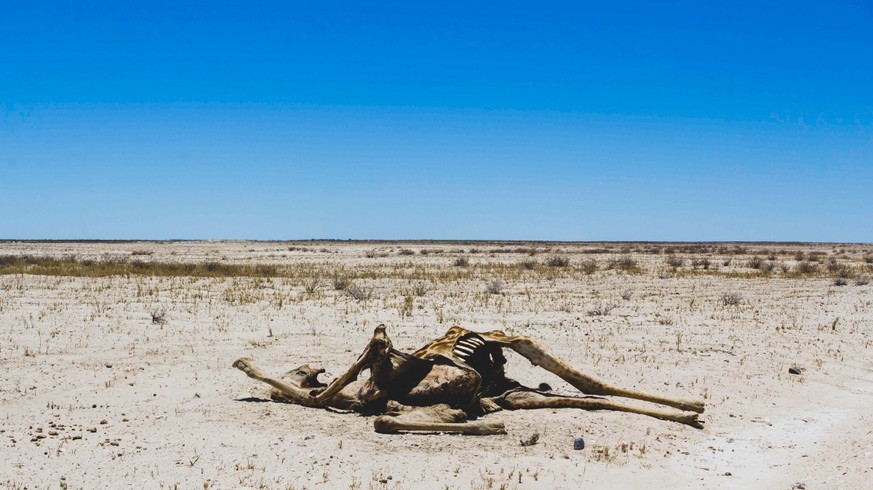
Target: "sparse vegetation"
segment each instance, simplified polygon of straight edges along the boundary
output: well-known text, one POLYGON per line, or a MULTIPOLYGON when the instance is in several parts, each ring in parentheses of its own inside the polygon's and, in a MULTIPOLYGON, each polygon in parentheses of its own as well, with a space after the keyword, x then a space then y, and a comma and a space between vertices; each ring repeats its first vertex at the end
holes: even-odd
POLYGON ((151 323, 157 325, 164 325, 166 322, 166 310, 162 308, 158 308, 151 311, 151 323))
MULTIPOLYGON (((183 368, 196 387, 179 393, 193 399, 175 402, 176 412, 201 437, 206 422, 233 414, 241 425, 277 423, 296 417, 277 404, 253 402, 269 396, 238 372, 229 384, 205 373, 228 369, 228 354, 258 358, 272 375, 304 362, 327 369, 325 382, 342 373, 377 324, 387 324, 396 349, 409 352, 455 324, 481 331, 499 328, 513 335, 529 335, 594 374, 622 372, 622 384, 671 395, 701 397, 719 408, 727 431, 750 423, 743 409, 760 414, 773 405, 799 399, 817 375, 843 376, 842 366, 869 353, 873 340, 866 338, 873 247, 869 245, 773 244, 550 243, 424 242, 373 242, 322 244, 255 243, 37 244, 6 242, 0 250, 0 314, 4 323, 3 353, 9 360, 7 447, 19 462, 30 437, 18 430, 38 423, 46 429, 42 450, 74 462, 120 432, 134 429, 142 416, 160 416, 170 405, 132 403, 159 392, 170 369, 183 368), (34 373, 60 369, 82 369, 78 393, 97 388, 97 396, 81 402, 74 397, 47 398, 52 382, 21 374, 25 367, 34 373), (47 421, 96 424, 103 416, 110 421, 92 436, 87 426, 51 438, 47 421), (737 398, 725 378, 761 386, 737 398), (797 361, 807 369, 807 382, 785 372, 797 361), (289 346, 310 348, 306 354, 285 355, 289 346), (551 256, 567 260, 566 266, 548 266, 551 256), (758 269, 746 267, 752 257, 760 257, 758 269)), ((209 454, 209 467, 224 473, 209 476, 208 487, 296 488, 301 486, 276 468, 302 451, 337 448, 330 466, 307 459, 297 476, 328 488, 365 488, 374 463, 362 463, 352 482, 345 472, 354 451, 388 439, 370 434, 365 420, 348 434, 322 434, 335 415, 306 413, 316 441, 285 433, 274 457, 254 456, 262 450, 253 439, 209 454)), ((536 458, 587 457, 588 464, 625 463, 628 457, 650 458, 641 463, 658 465, 662 454, 691 448, 687 438, 667 439, 673 423, 633 417, 624 431, 585 425, 555 431, 548 423, 509 426, 511 435, 494 441, 536 458), (585 453, 571 453, 574 435, 586 435, 585 453), (541 436, 536 446, 523 448, 518 445, 537 430, 541 436)), ((457 476, 439 483, 464 487, 482 475, 493 480, 491 488, 561 486, 563 475, 580 476, 569 464, 557 477, 538 464, 527 469, 511 458, 485 470, 466 460, 451 464, 457 476)), ((165 460, 179 472, 197 470, 189 483, 205 487, 202 461, 182 434, 165 433, 165 460)), ((137 465, 158 453, 136 449, 148 440, 124 436, 119 446, 98 453, 137 465)), ((421 484, 407 473, 379 468, 374 489, 421 484)), ((474 452, 454 437, 442 437, 464 457, 474 452)), ((94 478, 76 476, 69 488, 95 487, 94 478)), ((10 466, 12 482, 32 470, 10 466)), ((58 475, 38 481, 58 487, 58 475)), ((145 486, 160 485, 144 471, 145 486)), ((434 470, 420 478, 439 480, 434 470)), ((513 354, 509 362, 527 362, 513 354)), ((408 451, 427 453, 413 444, 408 451)))
POLYGON ((617 270, 632 272, 637 272, 641 270, 637 261, 628 255, 618 257, 613 257, 608 260, 606 268, 610 270, 616 269, 617 270))
POLYGON ((503 284, 499 281, 495 280, 486 285, 486 291, 490 294, 500 294, 503 289, 503 284))
POLYGON ((307 294, 311 295, 315 293, 319 290, 322 285, 320 279, 313 277, 314 278, 309 278, 305 280, 303 284, 304 290, 307 294))
POLYGON ((692 266, 695 268, 701 268, 705 270, 709 270, 712 264, 709 258, 703 257, 705 258, 696 258, 692 260, 692 266))
POLYGON ((537 267, 538 263, 536 260, 528 259, 519 262, 519 267, 526 270, 533 270, 537 267))
POLYGON ((562 256, 554 255, 545 260, 546 265, 550 267, 565 267, 569 265, 569 259, 562 256))
POLYGON ((590 275, 596 272, 598 268, 597 262, 593 259, 585 259, 580 264, 580 269, 585 275, 590 275))
POLYGON ((590 316, 604 316, 608 315, 611 311, 617 307, 618 305, 614 303, 600 303, 592 308, 586 313, 590 316))
POLYGON ((344 291, 352 298, 357 301, 361 302, 365 302, 370 300, 373 296, 373 289, 363 289, 355 285, 351 285, 344 291))
POLYGON ((746 266, 752 269, 761 269, 764 264, 764 260, 760 257, 756 256, 753 256, 752 258, 748 260, 746 266))
POLYGON ((817 272, 818 268, 817 264, 807 261, 798 262, 796 266, 796 272, 801 275, 806 274, 811 274, 817 272))
POLYGON ((334 277, 332 281, 333 286, 334 290, 342 291, 347 289, 351 285, 351 281, 346 277, 334 277))
POLYGON ((721 297, 722 303, 725 306, 735 306, 739 304, 742 298, 740 294, 735 292, 724 293, 721 297))
POLYGON ((411 295, 419 297, 424 296, 433 288, 428 284, 424 282, 420 281, 412 285, 411 291, 411 295))
POLYGON ((683 266, 685 261, 684 258, 674 255, 670 255, 666 257, 666 262, 668 266, 675 269, 683 266))

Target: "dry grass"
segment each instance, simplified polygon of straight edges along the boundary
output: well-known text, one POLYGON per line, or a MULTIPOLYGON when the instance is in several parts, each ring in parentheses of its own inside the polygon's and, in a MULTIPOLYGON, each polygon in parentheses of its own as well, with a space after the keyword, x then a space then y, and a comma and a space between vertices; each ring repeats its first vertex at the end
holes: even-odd
MULTIPOLYGON (((252 355, 273 372, 313 360, 333 377, 354 359, 376 324, 385 322, 398 349, 415 349, 457 323, 477 330, 498 329, 532 336, 560 357, 604 379, 675 395, 707 398, 707 425, 733 434, 777 404, 789 407, 806 385, 786 373, 787 361, 804 367, 811 387, 817 374, 830 379, 844 372, 843 360, 864 358, 873 342, 865 336, 870 310, 870 247, 781 244, 700 244, 402 243, 253 243, 231 244, 98 244, 91 246, 0 243, 0 325, 5 333, 0 352, 12 369, 6 393, 10 407, 5 435, 26 435, 51 401, 64 407, 44 411, 92 425, 98 410, 77 401, 82 392, 119 412, 101 432, 93 447, 67 445, 67 458, 106 460, 105 473, 91 472, 83 488, 105 487, 123 479, 126 471, 98 441, 119 437, 129 467, 145 467, 153 460, 169 473, 137 475, 136 482, 183 481, 191 487, 208 464, 214 487, 288 487, 287 461, 306 460, 309 452, 334 454, 330 467, 304 468, 295 476, 330 487, 367 488, 368 473, 374 472, 372 488, 402 488, 436 482, 453 486, 490 488, 557 487, 580 479, 579 456, 587 459, 588 473, 621 471, 620 466, 635 458, 655 467, 685 460, 672 456, 711 436, 628 414, 519 411, 498 415, 512 421, 513 437, 469 440, 440 436, 386 438, 374 434, 368 420, 239 399, 266 396, 266 390, 238 373, 226 376, 230 359, 252 355), (407 457, 434 459, 433 469, 392 465, 393 480, 375 453, 395 462, 407 457), (572 435, 583 434, 592 444, 581 453, 571 453, 572 435), (161 450, 137 451, 144 434, 161 440, 161 450), (262 451, 275 426, 290 427, 269 451, 262 451), (515 441, 537 431, 539 443, 522 447, 515 441), (52 375, 34 391, 36 369, 52 375), (547 266, 550 256, 568 260, 564 266, 547 266), (214 420, 222 420, 226 439, 214 431, 214 420), (668 258, 682 256, 682 266, 670 267, 668 258), (834 277, 846 278, 846 286, 834 287, 834 277), (122 412, 134 422, 120 425, 122 412), (538 463, 527 471, 525 457, 538 463), (757 256, 759 268, 747 266, 757 256), (166 369, 180 370, 169 379, 166 369)), ((532 387, 544 380, 542 371, 518 356, 509 355, 509 373, 532 387)), ((17 462, 44 453, 21 443, 7 447, 17 462)), ((41 474, 26 480, 17 470, 3 473, 13 481, 32 481, 39 488, 58 485, 41 474)))

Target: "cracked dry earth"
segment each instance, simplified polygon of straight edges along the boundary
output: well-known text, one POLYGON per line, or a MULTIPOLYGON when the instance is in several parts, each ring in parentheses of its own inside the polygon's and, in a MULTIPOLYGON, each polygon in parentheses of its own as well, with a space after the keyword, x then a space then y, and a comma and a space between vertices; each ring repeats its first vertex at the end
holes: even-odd
MULTIPOLYGON (((0 268, 0 487, 15 488, 584 488, 866 488, 873 473, 873 287, 859 280, 870 273, 871 246, 721 244, 670 253, 668 244, 587 244, 264 242, 16 243, 0 243, 0 255, 64 258, 81 262, 126 261, 276 265, 263 277, 128 274, 116 275, 37 275, 0 268), (268 390, 230 367, 234 359, 247 356, 272 375, 304 363, 327 368, 326 381, 350 366, 378 323, 385 323, 396 348, 412 351, 456 323, 475 330, 499 329, 532 337, 578 368, 622 386, 707 401, 704 430, 630 414, 557 410, 496 413, 487 417, 504 422, 509 435, 482 437, 447 435, 381 435, 373 432, 371 418, 268 402, 268 390), (793 274, 800 254, 816 253, 817 273, 793 274), (827 261, 848 265, 854 273, 844 286, 836 284, 827 261), (749 264, 758 255, 777 267, 764 273, 749 264), (585 439, 585 449, 573 450, 576 436, 585 439), (546 265, 554 257, 567 258, 567 264, 546 265), (630 259, 636 267, 622 268, 622 259, 630 259)), ((546 381, 559 393, 573 394, 571 386, 509 353, 508 374, 531 387, 546 381)))

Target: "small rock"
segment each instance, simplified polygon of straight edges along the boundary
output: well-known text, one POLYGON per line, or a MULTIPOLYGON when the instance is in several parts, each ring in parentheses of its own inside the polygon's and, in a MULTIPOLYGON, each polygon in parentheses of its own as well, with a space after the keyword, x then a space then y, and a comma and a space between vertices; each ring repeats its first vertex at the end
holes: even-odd
POLYGON ((100 425, 104 425, 108 424, 108 420, 104 419, 100 421, 100 425))
POLYGON ((579 450, 584 449, 585 445, 584 439, 580 436, 574 438, 574 450, 579 450))
POLYGON ((789 374, 798 375, 799 375, 803 374, 804 368, 802 368, 797 366, 793 366, 788 369, 789 374))

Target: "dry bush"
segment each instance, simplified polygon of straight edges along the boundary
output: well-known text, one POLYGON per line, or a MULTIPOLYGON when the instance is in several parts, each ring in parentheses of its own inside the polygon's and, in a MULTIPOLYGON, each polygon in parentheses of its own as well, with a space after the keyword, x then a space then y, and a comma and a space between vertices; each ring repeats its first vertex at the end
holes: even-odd
POLYGON ((459 257, 454 260, 453 265, 457 267, 466 267, 470 265, 469 260, 465 257, 459 257))
POLYGON ((618 305, 614 303, 602 303, 597 305, 593 308, 587 312, 588 316, 604 316, 608 315, 611 311, 617 307, 618 305))
POLYGON ((413 296, 424 296, 433 288, 428 284, 424 282, 420 281, 415 283, 412 287, 410 291, 413 296))
POLYGON ((845 277, 851 277, 853 274, 852 268, 845 264, 838 262, 834 259, 830 259, 827 264, 827 268, 828 272, 838 276, 845 277))
POLYGON ((303 286, 304 290, 307 294, 312 295, 320 289, 321 285, 321 281, 317 278, 309 278, 303 282, 303 286))
POLYGON ((526 270, 533 270, 537 267, 538 263, 536 260, 528 259, 527 260, 523 260, 518 263, 519 267, 526 270))
POLYGON ((590 275, 597 271, 598 267, 597 262, 593 259, 588 259, 582 261, 580 265, 580 269, 585 275, 590 275))
POLYGON ((408 256, 415 255, 415 253, 412 249, 403 248, 399 250, 398 255, 404 256, 408 256))
POLYGON ((166 322, 166 310, 162 308, 156 309, 151 312, 151 320, 152 324, 160 325, 164 325, 166 322))
POLYGON ((754 269, 761 269, 761 268, 764 263, 763 259, 762 258, 757 256, 753 256, 752 258, 747 261, 747 267, 754 269))
POLYGON ((632 297, 633 293, 629 290, 623 290, 621 294, 621 298, 626 301, 630 300, 632 297))
POLYGON ((798 274, 810 274, 814 273, 818 271, 818 265, 809 261, 803 261, 797 263, 795 269, 798 274))
POLYGON ((338 276, 333 278, 332 282, 334 290, 345 290, 351 285, 351 281, 345 277, 340 277, 338 276))
POLYGON ((496 280, 486 285, 486 291, 490 294, 500 294, 503 289, 503 284, 499 281, 496 280))
POLYGON ((848 284, 848 282, 846 278, 840 277, 838 277, 833 280, 833 285, 836 286, 844 286, 848 284))
POLYGON ((685 261, 684 262, 684 258, 675 255, 671 255, 666 258, 666 262, 668 266, 675 269, 683 266, 685 261))
POLYGON ((548 258, 545 262, 546 265, 550 267, 565 267, 569 264, 569 260, 565 257, 555 255, 548 258))
POLYGON ((613 269, 625 271, 636 271, 640 270, 638 262, 630 256, 623 256, 619 257, 613 257, 608 260, 606 268, 609 270, 613 270, 613 269))
POLYGON ((869 280, 865 277, 861 277, 857 279, 855 283, 858 286, 863 286, 868 284, 869 282, 869 280))
POLYGON ((346 289, 346 293, 351 297, 357 301, 368 301, 372 299, 373 293, 373 289, 364 289, 357 287, 359 286, 351 285, 346 289))
POLYGON ((696 258, 692 260, 692 266, 695 268, 701 268, 707 271, 711 266, 711 262, 709 258, 696 258))
POLYGON ((721 298, 724 306, 735 306, 739 304, 741 300, 741 294, 734 292, 729 292, 723 294, 721 298))

